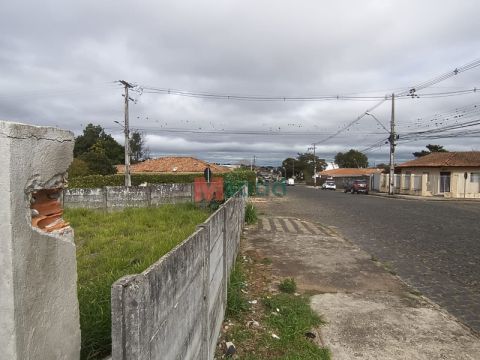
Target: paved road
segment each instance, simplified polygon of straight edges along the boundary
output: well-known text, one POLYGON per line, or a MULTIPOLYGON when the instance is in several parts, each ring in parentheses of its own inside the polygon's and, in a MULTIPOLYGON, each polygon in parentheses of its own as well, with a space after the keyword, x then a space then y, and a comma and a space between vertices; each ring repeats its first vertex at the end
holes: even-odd
POLYGON ((300 185, 288 188, 288 195, 284 200, 276 203, 276 213, 280 215, 301 217, 328 226, 337 227, 339 232, 348 239, 362 248, 382 262, 388 262, 396 273, 408 283, 436 302, 476 331, 480 332, 480 202, 415 201, 411 200, 391 199, 371 196, 346 194, 339 192, 317 190, 300 185))

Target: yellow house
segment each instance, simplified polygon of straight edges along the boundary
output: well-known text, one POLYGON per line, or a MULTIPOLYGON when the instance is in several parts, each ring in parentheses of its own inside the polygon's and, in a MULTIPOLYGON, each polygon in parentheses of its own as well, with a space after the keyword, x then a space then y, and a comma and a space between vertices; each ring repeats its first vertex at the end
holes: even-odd
POLYGON ((480 151, 471 151, 469 152, 454 152, 434 153, 400 164, 396 168, 401 170, 401 175, 396 175, 395 183, 397 192, 402 194, 406 194, 428 196, 441 196, 455 198, 480 198, 480 151))

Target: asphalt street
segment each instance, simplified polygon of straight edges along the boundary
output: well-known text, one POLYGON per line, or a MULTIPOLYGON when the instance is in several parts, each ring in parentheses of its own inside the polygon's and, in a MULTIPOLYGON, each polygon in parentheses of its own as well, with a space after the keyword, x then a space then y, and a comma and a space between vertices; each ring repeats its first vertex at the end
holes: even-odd
POLYGON ((288 187, 286 200, 278 203, 275 213, 307 219, 327 226, 336 227, 337 231, 347 239, 363 249, 390 268, 406 282, 434 301, 476 331, 480 332, 480 202, 433 201, 393 199, 366 195, 355 195, 300 186, 288 187))

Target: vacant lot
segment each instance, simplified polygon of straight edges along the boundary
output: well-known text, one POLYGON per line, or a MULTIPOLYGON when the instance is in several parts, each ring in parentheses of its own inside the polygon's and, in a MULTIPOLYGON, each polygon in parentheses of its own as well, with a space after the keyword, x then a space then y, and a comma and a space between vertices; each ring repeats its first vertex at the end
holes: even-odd
POLYGON ((198 225, 208 218, 209 212, 196 208, 192 203, 182 205, 166 205, 159 208, 129 209, 119 212, 108 213, 82 209, 71 209, 66 211, 65 216, 75 230, 75 241, 77 246, 78 288, 82 337, 82 359, 100 359, 109 354, 111 350, 111 333, 110 288, 113 282, 125 275, 139 273, 155 262, 162 256, 190 235, 198 225))

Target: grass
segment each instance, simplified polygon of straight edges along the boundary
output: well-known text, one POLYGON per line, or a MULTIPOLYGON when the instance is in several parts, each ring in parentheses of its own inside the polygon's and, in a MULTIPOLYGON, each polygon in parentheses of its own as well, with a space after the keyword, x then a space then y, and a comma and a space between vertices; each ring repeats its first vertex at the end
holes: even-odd
POLYGON ((294 279, 292 278, 285 278, 279 285, 279 290, 285 293, 292 294, 294 294, 296 290, 296 283, 294 279))
POLYGON ((124 275, 140 273, 179 243, 188 237, 195 229, 196 225, 204 221, 210 215, 207 211, 196 208, 193 204, 184 204, 180 205, 167 205, 157 208, 127 209, 123 211, 109 213, 83 209, 67 209, 63 217, 70 222, 75 231, 75 241, 77 246, 78 290, 82 339, 81 360, 102 359, 111 352, 111 324, 110 289, 112 284, 124 275))
MULTIPOLYGON (((292 360, 330 360, 330 355, 328 349, 320 347, 304 334, 322 325, 322 320, 314 313, 309 304, 310 300, 308 296, 303 295, 297 296, 285 293, 265 293, 255 282, 258 276, 258 269, 249 262, 243 262, 238 258, 230 280, 227 307, 227 322, 232 324, 227 332, 223 334, 223 341, 233 341, 238 351, 236 358, 242 360, 269 360, 273 359, 292 360), (258 297, 262 299, 255 305, 250 305, 247 300, 258 297), (255 327, 246 325, 252 319, 258 322, 259 326, 255 327), (279 339, 274 338, 272 334, 278 335, 279 339)), ((222 356, 221 352, 217 352, 217 359, 222 356)), ((265 266, 260 258, 258 264, 265 266)))
POLYGON ((245 214, 245 222, 250 225, 253 224, 255 224, 258 220, 257 210, 253 204, 249 203, 246 205, 245 214))
POLYGON ((237 262, 231 273, 227 291, 227 303, 226 316, 232 318, 239 319, 250 307, 248 302, 244 295, 246 279, 243 269, 243 264, 238 261, 237 262))
POLYGON ((273 352, 278 352, 280 359, 329 359, 328 350, 320 348, 306 337, 305 333, 322 324, 321 318, 314 313, 309 304, 309 297, 305 296, 296 296, 289 294, 278 294, 269 298, 265 298, 263 302, 269 314, 267 315, 266 322, 273 331, 280 339, 268 338, 273 352))

